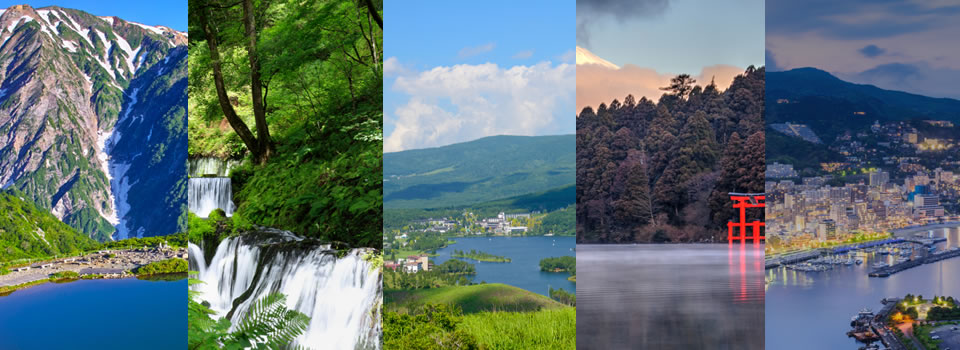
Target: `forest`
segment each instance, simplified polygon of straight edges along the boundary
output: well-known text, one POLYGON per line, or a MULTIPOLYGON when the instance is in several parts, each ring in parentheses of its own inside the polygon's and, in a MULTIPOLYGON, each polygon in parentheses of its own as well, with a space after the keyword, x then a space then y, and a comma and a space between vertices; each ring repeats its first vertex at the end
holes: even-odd
POLYGON ((235 210, 232 219, 238 227, 264 226, 287 230, 302 236, 345 243, 354 247, 381 247, 380 230, 382 226, 382 3, 378 1, 198 0, 189 2, 189 144, 190 157, 208 157, 243 160, 242 165, 231 172, 235 210))
MULTIPOLYGON (((728 196, 729 192, 763 192, 765 159, 764 136, 764 68, 750 66, 724 90, 712 83, 700 87, 690 75, 682 74, 673 78, 658 102, 631 96, 592 108, 587 106, 577 115, 577 197, 577 243, 673 242, 713 242, 726 236, 726 223, 736 215, 728 196)), ((763 217, 758 211, 747 220, 763 217)))

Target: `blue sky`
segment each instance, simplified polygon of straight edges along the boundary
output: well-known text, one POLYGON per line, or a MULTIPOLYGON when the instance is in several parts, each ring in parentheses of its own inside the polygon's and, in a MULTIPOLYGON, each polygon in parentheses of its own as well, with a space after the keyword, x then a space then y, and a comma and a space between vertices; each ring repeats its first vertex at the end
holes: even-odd
POLYGON ((960 98, 960 47, 956 38, 960 30, 960 3, 953 1, 887 0, 807 0, 802 2, 790 0, 768 0, 766 12, 766 58, 769 70, 774 71, 805 67, 813 67, 825 70, 845 80, 874 85, 884 88, 938 97, 960 98))
POLYGON ((660 72, 697 74, 703 67, 721 64, 744 68, 750 65, 760 66, 764 64, 764 0, 728 0, 724 1, 706 0, 579 0, 577 6, 577 45, 586 48, 598 56, 620 66, 631 64, 660 72))
POLYGON ((400 2, 385 2, 384 57, 385 61, 385 148, 389 151, 446 145, 498 134, 527 134, 532 135, 574 133, 575 125, 572 113, 575 75, 574 61, 575 1, 428 1, 400 2), (403 132, 394 135, 399 124, 403 132))
POLYGON ((151 1, 129 0, 119 1, 87 0, 37 1, 18 0, 20 1, 0 1, 0 8, 7 8, 14 5, 27 4, 35 8, 50 6, 56 6, 81 10, 99 16, 116 16, 126 20, 154 26, 161 25, 169 27, 179 31, 187 31, 187 10, 188 2, 184 0, 167 0, 151 1))

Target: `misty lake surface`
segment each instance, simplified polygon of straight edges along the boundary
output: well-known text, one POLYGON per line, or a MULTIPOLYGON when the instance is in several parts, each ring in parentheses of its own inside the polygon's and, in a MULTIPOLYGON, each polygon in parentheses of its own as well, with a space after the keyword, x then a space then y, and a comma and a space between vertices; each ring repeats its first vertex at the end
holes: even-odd
MULTIPOLYGON (((869 308, 875 312, 882 308, 881 300, 886 297, 902 297, 908 293, 930 298, 936 295, 960 296, 960 258, 952 258, 935 263, 918 266, 885 278, 867 277, 872 264, 880 261, 891 262, 892 256, 865 252, 863 265, 839 266, 825 272, 802 272, 779 267, 766 271, 767 288, 766 309, 766 343, 770 349, 857 349, 864 345, 845 335, 851 329, 850 318, 863 308, 869 308)), ((960 235, 957 228, 935 230, 937 236, 946 237, 948 241, 936 245, 942 249, 960 246, 960 235)))
POLYGON ((764 349, 764 311, 763 256, 762 245, 721 244, 615 245, 581 245, 577 247, 578 274, 577 349, 764 349))
POLYGON ((456 250, 466 251, 475 250, 499 256, 503 256, 511 259, 511 263, 480 262, 468 259, 460 259, 475 265, 477 272, 472 281, 478 283, 482 281, 489 283, 503 283, 547 296, 550 287, 557 289, 561 288, 572 293, 576 290, 576 284, 568 280, 570 274, 565 272, 557 273, 540 271, 539 263, 541 259, 549 257, 576 256, 574 249, 576 246, 575 237, 553 237, 533 236, 531 237, 484 237, 450 238, 458 243, 437 250, 438 257, 430 257, 437 265, 451 259, 450 255, 456 250))
POLYGON ((9 350, 40 349, 182 349, 187 347, 187 281, 184 277, 175 281, 155 281, 128 278, 105 280, 82 280, 66 283, 48 283, 16 291, 9 295, 0 297, 0 349, 9 350))

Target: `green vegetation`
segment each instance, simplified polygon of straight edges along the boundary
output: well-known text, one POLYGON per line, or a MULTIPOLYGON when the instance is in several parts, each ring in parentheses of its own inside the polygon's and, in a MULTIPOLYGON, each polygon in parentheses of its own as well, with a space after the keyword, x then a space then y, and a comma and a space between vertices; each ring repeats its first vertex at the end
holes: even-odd
POLYGON ((576 310, 570 307, 528 312, 484 312, 464 314, 459 307, 442 304, 425 304, 407 313, 388 311, 384 313, 383 326, 384 350, 406 349, 576 349, 576 310))
POLYGON ((919 324, 913 324, 913 334, 916 339, 920 342, 924 349, 935 350, 940 349, 939 344, 944 341, 941 339, 932 339, 930 332, 937 326, 919 324))
POLYGON ((77 279, 80 277, 79 273, 78 273, 74 271, 61 271, 63 272, 58 272, 51 275, 50 274, 50 279, 53 280, 60 280, 77 279))
POLYGON ((225 215, 224 211, 220 209, 216 209, 211 212, 206 219, 200 218, 192 213, 188 213, 188 238, 189 242, 199 243, 204 242, 211 243, 211 246, 215 246, 226 237, 239 233, 242 229, 236 225, 233 220, 225 215))
POLYGON ((572 256, 564 256, 562 257, 552 257, 541 259, 539 263, 541 271, 552 272, 568 272, 572 275, 576 275, 576 257, 572 256))
POLYGON ((445 304, 459 306, 465 313, 470 313, 486 311, 500 311, 523 312, 562 308, 562 304, 542 295, 504 284, 494 283, 492 284, 482 284, 411 290, 393 290, 387 289, 384 294, 386 309, 392 311, 409 311, 414 310, 419 306, 427 304, 445 304))
POLYGON ((403 272, 403 267, 398 267, 398 271, 387 269, 383 271, 383 287, 387 290, 403 290, 433 288, 462 285, 469 285, 471 281, 465 276, 476 274, 475 267, 471 264, 455 259, 451 259, 441 264, 435 265, 428 271, 420 271, 416 273, 409 273, 403 272))
POLYGON ((23 194, 17 191, 3 190, 0 194, 0 224, 0 262, 22 259, 42 258, 60 255, 69 255, 78 254, 86 250, 94 249, 99 245, 96 241, 78 232, 52 215, 48 211, 38 207, 32 203, 23 199, 23 194))
POLYGON ((138 268, 134 274, 141 275, 171 274, 174 273, 187 273, 188 269, 188 264, 185 259, 177 258, 173 258, 164 260, 153 262, 138 268))
POLYGON ((511 262, 511 259, 506 257, 493 255, 488 253, 483 252, 474 250, 467 252, 459 250, 454 250, 450 257, 457 258, 462 258, 486 262, 511 262))
POLYGON ((537 234, 552 234, 560 236, 575 236, 576 218, 576 210, 575 205, 570 205, 562 209, 547 213, 543 218, 540 226, 535 229, 532 233, 537 234))
POLYGON ((145 247, 152 248, 165 244, 173 248, 185 248, 187 245, 187 233, 178 233, 173 235, 138 238, 130 238, 112 242, 108 242, 101 245, 93 250, 110 249, 133 249, 145 247))
POLYGON ((549 294, 551 298, 561 303, 572 306, 576 306, 576 298, 575 294, 570 293, 561 288, 559 289, 554 289, 551 287, 549 291, 549 294))
POLYGON ((364 246, 381 248, 382 206, 382 96, 383 42, 380 9, 370 2, 359 5, 353 1, 300 1, 242 2, 226 3, 216 0, 190 1, 189 41, 189 133, 191 156, 243 157, 247 160, 232 172, 233 198, 237 208, 233 217, 234 224, 243 227, 254 224, 288 230, 307 237, 343 242, 355 247, 364 246), (246 5, 254 11, 242 11, 246 5))
MULTIPOLYGON (((574 224, 565 216, 576 212, 560 212, 566 209, 574 209, 576 194, 575 185, 569 185, 540 192, 527 194, 484 202, 463 205, 434 208, 387 208, 384 212, 384 229, 400 229, 414 221, 430 218, 453 217, 461 216, 466 212, 472 213, 478 217, 495 217, 499 212, 512 213, 525 213, 535 211, 546 212, 548 217, 552 214, 559 216, 550 219, 549 225, 531 232, 533 234, 540 234, 553 233, 559 235, 575 235, 567 232, 574 229, 574 225, 567 227, 563 222, 574 224)), ((545 216, 542 220, 548 220, 545 216)))
POLYGON ((474 337, 460 328, 463 318, 462 311, 458 308, 442 304, 437 305, 429 304, 419 308, 413 313, 385 312, 383 320, 383 337, 385 350, 417 349, 428 350, 462 349, 469 350, 479 349, 479 345, 474 337))
MULTIPOLYGON (((251 306, 250 311, 243 317, 235 331, 230 332, 231 322, 224 318, 217 320, 211 318, 213 311, 207 307, 195 301, 197 296, 195 291, 189 291, 188 312, 188 349, 206 350, 223 349, 277 349, 286 348, 292 340, 304 332, 309 324, 309 317, 297 311, 285 309, 285 295, 277 293, 272 293, 257 301, 251 306)), ((191 279, 189 283, 194 284, 203 282, 191 279)))
POLYGON ((576 309, 571 307, 533 312, 500 312, 471 314, 465 316, 461 327, 465 332, 474 336, 482 347, 492 349, 541 349, 545 350, 562 349, 576 349, 576 309))
POLYGON ((575 179, 575 135, 529 137, 521 136, 495 136, 441 147, 389 153, 384 155, 385 182, 383 190, 385 208, 437 208, 461 206, 554 189, 573 184, 575 179))

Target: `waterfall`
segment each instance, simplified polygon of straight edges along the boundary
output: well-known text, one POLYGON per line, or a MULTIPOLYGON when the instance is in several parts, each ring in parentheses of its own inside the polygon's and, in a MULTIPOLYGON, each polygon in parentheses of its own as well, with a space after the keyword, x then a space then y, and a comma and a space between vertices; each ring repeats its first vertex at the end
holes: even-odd
POLYGON ((195 158, 189 159, 189 177, 197 177, 212 176, 225 177, 229 176, 229 171, 241 162, 234 160, 226 160, 218 158, 208 157, 201 158, 195 158))
POLYGON ((204 177, 200 178, 189 178, 188 187, 188 210, 198 216, 204 218, 208 217, 211 212, 216 209, 222 209, 229 216, 233 215, 234 206, 232 199, 231 179, 227 177, 204 177))
POLYGON ((234 327, 248 311, 252 303, 275 291, 286 295, 286 307, 301 312, 310 317, 310 323, 304 333, 299 336, 291 346, 298 345, 314 349, 380 349, 381 328, 378 309, 382 302, 381 277, 379 271, 371 269, 371 264, 361 259, 367 249, 354 249, 341 258, 328 246, 305 240, 285 231, 269 230, 226 239, 215 248, 216 252, 208 264, 202 249, 193 243, 189 244, 190 270, 198 272, 198 278, 205 283, 190 286, 192 290, 200 292, 200 298, 209 303, 217 318, 231 315, 234 327), (248 297, 240 299, 249 290, 248 297), (266 240, 263 234, 271 234, 266 240), (239 305, 234 309, 235 300, 239 305))

